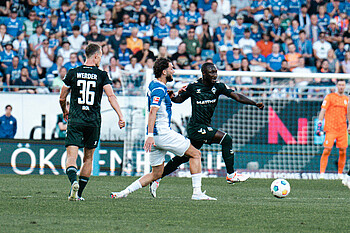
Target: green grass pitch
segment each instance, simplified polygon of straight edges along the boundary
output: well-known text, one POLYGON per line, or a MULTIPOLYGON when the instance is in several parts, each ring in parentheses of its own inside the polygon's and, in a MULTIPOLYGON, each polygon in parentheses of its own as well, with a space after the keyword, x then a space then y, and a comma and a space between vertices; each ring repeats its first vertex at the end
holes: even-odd
POLYGON ((224 178, 203 179, 203 188, 211 196, 217 197, 219 201, 194 201, 190 199, 192 194, 191 179, 170 177, 163 180, 158 191, 158 198, 154 199, 150 196, 148 187, 137 191, 123 200, 110 199, 109 195, 110 191, 120 191, 136 179, 135 177, 93 177, 84 192, 85 202, 68 202, 67 197, 70 186, 66 176, 40 175, 23 176, 11 175, 0 175, 0 232, 173 232, 350 232, 350 190, 342 185, 340 180, 289 180, 291 187, 291 194, 285 199, 276 199, 270 192, 271 179, 250 179, 244 183, 232 185, 227 184, 224 178))

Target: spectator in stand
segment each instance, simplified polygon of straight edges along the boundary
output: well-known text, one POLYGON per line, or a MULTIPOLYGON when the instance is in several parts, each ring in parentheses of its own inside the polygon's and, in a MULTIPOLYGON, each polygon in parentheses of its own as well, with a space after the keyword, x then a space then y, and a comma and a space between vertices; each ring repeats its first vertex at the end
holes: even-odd
POLYGON ((323 28, 327 28, 329 24, 331 19, 330 18, 328 14, 326 12, 326 7, 323 5, 319 5, 318 8, 318 12, 319 14, 317 15, 318 19, 318 25, 323 28))
MULTIPOLYGON (((111 11, 112 11, 112 19, 115 24, 118 24, 122 22, 123 20, 123 15, 127 13, 123 7, 122 6, 122 2, 118 1, 116 1, 111 11)), ((133 18, 132 21, 134 20, 133 18)))
POLYGON ((157 58, 166 58, 170 59, 170 57, 168 53, 167 48, 164 46, 160 46, 159 48, 159 52, 157 58))
POLYGON ((60 44, 60 42, 58 38, 55 33, 49 33, 49 48, 50 48, 55 52, 53 53, 57 54, 57 51, 56 51, 60 44))
POLYGON ((273 44, 274 44, 271 40, 270 42, 270 37, 268 33, 266 32, 267 33, 263 33, 263 39, 262 39, 256 43, 256 47, 257 45, 261 51, 261 54, 265 57, 267 57, 270 53, 271 55, 273 44))
POLYGON ((195 55, 199 53, 200 55, 200 45, 199 41, 195 38, 195 30, 196 29, 192 28, 188 30, 187 39, 186 37, 183 41, 186 45, 186 52, 190 55, 191 59, 192 60, 193 60, 195 55))
MULTIPOLYGON (((107 10, 105 13, 105 18, 100 25, 100 29, 101 29, 100 33, 108 39, 108 38, 114 34, 114 24, 112 18, 112 14, 110 10, 107 10)), ((129 21, 130 17, 129 15, 124 15, 123 18, 127 16, 129 21)), ((128 24, 126 24, 125 26, 126 28, 128 24)), ((126 33, 127 31, 128 30, 123 31, 126 33)), ((125 36, 129 36, 131 35, 127 35, 125 36)))
POLYGON ((141 6, 145 14, 148 15, 148 18, 153 18, 160 9, 160 7, 159 0, 143 0, 141 6))
MULTIPOLYGON (((25 33, 26 33, 26 37, 29 37, 35 33, 36 28, 39 24, 39 22, 40 21, 36 20, 36 12, 33 10, 31 10, 28 15, 28 19, 24 20, 23 24, 25 33)), ((1 39, 1 35, 0 37, 1 39)))
POLYGON ((179 8, 179 4, 178 0, 174 0, 173 2, 172 0, 171 8, 166 14, 167 24, 171 27, 175 26, 175 25, 178 21, 179 17, 183 15, 179 8))
MULTIPOLYGON (((130 22, 135 23, 133 24, 137 24, 139 20, 140 15, 143 14, 144 14, 142 9, 141 6, 142 1, 138 0, 136 0, 133 2, 132 9, 130 12, 130 22)), ((115 22, 117 23, 121 22, 119 21, 120 22, 115 22)))
POLYGON ((80 27, 78 26, 73 26, 72 31, 73 29, 73 35, 70 36, 66 39, 70 42, 71 48, 75 53, 76 53, 80 51, 83 43, 86 41, 85 37, 82 36, 80 31, 80 27))
POLYGON ((232 50, 234 43, 235 45, 234 40, 234 36, 232 30, 228 29, 225 33, 223 38, 219 42, 219 46, 224 45, 226 45, 230 51, 231 50, 232 50))
MULTIPOLYGON (((37 86, 39 82, 40 76, 42 76, 43 71, 39 64, 39 62, 36 56, 35 55, 31 55, 29 59, 27 69, 28 67, 29 77, 32 81, 35 86, 37 86)), ((49 73, 48 71, 47 73, 49 73)), ((62 60, 63 62, 63 59, 62 60)))
POLYGON ((236 24, 236 20, 237 16, 236 7, 235 5, 231 5, 230 10, 228 14, 224 15, 224 18, 228 20, 228 25, 229 23, 230 27, 232 27, 236 24))
POLYGON ((11 64, 6 70, 6 82, 7 86, 13 85, 13 84, 15 80, 20 78, 21 71, 21 67, 19 63, 19 58, 18 56, 14 56, 11 64))
POLYGON ((36 92, 32 89, 30 88, 26 88, 28 87, 35 86, 29 77, 29 73, 27 68, 26 67, 22 67, 20 74, 20 78, 19 78, 15 80, 13 85, 17 86, 21 86, 20 88, 18 87, 14 88, 14 91, 20 93, 26 93, 33 94, 36 92))
POLYGON ((291 71, 296 67, 297 67, 299 62, 299 58, 301 57, 301 54, 297 53, 296 50, 296 46, 292 43, 288 45, 288 51, 289 51, 285 56, 285 58, 288 62, 289 67, 291 71))
POLYGON ((19 32, 23 30, 23 22, 19 19, 17 17, 17 13, 18 9, 16 7, 12 7, 11 9, 10 16, 4 20, 4 23, 7 27, 7 33, 11 36, 15 38, 16 38, 19 32))
POLYGON ((215 54, 215 46, 213 42, 207 42, 206 48, 202 49, 201 56, 203 60, 207 60, 209 58, 213 58, 215 54))
POLYGON ((88 23, 81 26, 81 32, 84 37, 87 37, 89 34, 91 30, 92 25, 93 26, 96 26, 96 18, 97 20, 96 16, 91 16, 89 19, 88 23))
MULTIPOLYGON (((236 78, 236 84, 241 85, 254 85, 258 82, 257 81, 256 77, 244 76, 239 76, 237 77, 236 78)), ((241 71, 250 71, 249 64, 249 62, 247 58, 243 58, 241 62, 240 72, 241 71)), ((241 88, 241 90, 245 92, 249 90, 246 88, 241 88)))
POLYGON ((281 69, 282 65, 282 61, 286 60, 285 59, 284 54, 283 56, 280 52, 280 46, 278 43, 274 43, 272 46, 272 53, 267 56, 266 60, 267 66, 266 66, 268 71, 275 72, 279 71, 281 69))
POLYGON ((325 32, 321 32, 319 36, 319 40, 314 43, 313 46, 313 53, 316 60, 316 67, 319 68, 321 60, 326 59, 327 57, 328 51, 333 48, 332 47, 330 43, 325 40, 325 32))
POLYGON ((249 66, 251 71, 261 72, 266 70, 266 58, 262 55, 260 50, 259 47, 255 46, 253 47, 252 48, 252 53, 247 54, 247 58, 250 64, 250 66, 249 66))
POLYGON ((139 38, 137 37, 138 33, 138 29, 139 28, 135 27, 133 28, 132 29, 131 35, 130 37, 126 39, 127 43, 127 48, 128 48, 135 54, 139 51, 143 49, 143 41, 139 38))
POLYGON ((46 75, 46 70, 52 67, 54 59, 54 55, 55 55, 52 49, 50 48, 49 47, 49 43, 48 39, 45 39, 42 44, 42 45, 37 52, 37 56, 40 63, 40 65, 43 69, 43 75, 46 75))
POLYGON ((228 15, 230 12, 230 4, 231 6, 230 0, 217 0, 218 6, 217 11, 223 15, 228 15))
POLYGON ((39 17, 39 21, 43 24, 45 23, 47 19, 51 17, 51 11, 49 7, 47 5, 47 0, 40 0, 38 1, 39 5, 33 7, 33 10, 37 13, 35 14, 39 17))
POLYGON ((0 16, 7 16, 10 12, 9 10, 11 5, 11 1, 9 0, 3 0, 5 1, 1 1, 0 4, 0 16))
POLYGON ((39 47, 45 39, 47 39, 48 38, 44 35, 43 34, 43 27, 40 25, 38 25, 36 29, 36 33, 30 36, 28 40, 29 46, 29 50, 30 48, 31 53, 37 53, 37 51, 39 47))
POLYGON ((61 38, 63 31, 63 30, 60 24, 59 25, 58 17, 57 15, 53 15, 49 21, 47 22, 45 32, 45 34, 48 38, 50 34, 52 34, 57 38, 61 38))
POLYGON ((64 35, 69 36, 73 34, 73 27, 75 26, 79 26, 80 24, 80 23, 77 18, 77 14, 76 10, 72 9, 69 14, 69 20, 67 21, 65 26, 63 32, 64 35))
POLYGON ((217 11, 218 3, 215 1, 214 0, 211 4, 211 9, 205 12, 204 17, 204 19, 206 19, 211 27, 215 29, 219 26, 220 20, 223 19, 223 15, 222 13, 217 11))
POLYGON ((302 28, 309 27, 307 26, 311 25, 311 20, 309 14, 307 13, 308 11, 307 5, 306 4, 302 4, 300 11, 293 19, 298 21, 298 26, 300 26, 302 28))
POLYGON ((10 105, 6 105, 5 109, 5 113, 0 119, 0 138, 4 138, 13 139, 16 134, 17 130, 17 120, 11 114, 12 110, 12 106, 10 105))
POLYGON ((163 44, 162 43, 163 39, 169 35, 170 31, 170 27, 166 24, 166 20, 165 16, 162 16, 160 19, 160 25, 155 28, 154 31, 154 35, 153 40, 157 43, 158 47, 163 44))
POLYGON ((134 28, 136 25, 132 23, 130 23, 130 16, 128 14, 124 14, 123 17, 123 22, 119 23, 123 28, 123 32, 122 36, 126 38, 126 37, 130 37, 131 36, 131 32, 132 28, 134 28))
POLYGON ((251 6, 251 12, 254 16, 254 20, 258 22, 263 18, 264 14, 264 9, 268 8, 269 4, 268 1, 264 0, 255 0, 251 6))
MULTIPOLYGON (((278 0, 270 0, 268 8, 270 12, 271 12, 273 16, 280 16, 282 12, 283 11, 287 11, 288 9, 287 5, 285 5, 286 3, 282 1, 278 0)), ((265 14, 265 11, 264 12, 265 14)))
POLYGON ((63 80, 65 76, 67 73, 67 69, 65 67, 61 67, 59 70, 59 75, 54 78, 52 83, 51 87, 53 90, 53 92, 59 92, 62 87, 64 84, 63 80))
POLYGON ((336 21, 335 19, 331 19, 330 21, 330 25, 327 27, 326 34, 326 41, 327 41, 332 44, 332 48, 336 49, 338 47, 338 43, 343 40, 342 36, 340 34, 340 30, 337 29, 336 21))
MULTIPOLYGON (((269 31, 269 33, 271 37, 275 43, 283 43, 285 39, 285 30, 281 27, 280 18, 277 16, 276 15, 273 19, 273 23, 269 31)), ((299 0, 295 0, 297 1, 299 0)))
POLYGON ((339 73, 340 71, 340 64, 338 59, 337 59, 333 49, 330 49, 328 52, 327 56, 327 60, 329 65, 329 71, 332 73, 339 73))
POLYGON ((144 44, 143 49, 139 51, 135 54, 136 59, 137 57, 137 62, 141 64, 143 66, 145 66, 148 59, 152 59, 154 61, 156 59, 153 52, 150 49, 150 45, 151 45, 149 41, 145 41, 144 44))
POLYGON ((238 45, 236 44, 234 44, 233 47, 233 62, 231 63, 232 65, 233 70, 239 70, 239 69, 241 66, 241 62, 244 57, 244 56, 240 54, 240 50, 241 51, 238 45))
POLYGON ((98 33, 98 27, 96 25, 92 25, 91 28, 91 30, 89 34, 86 38, 86 41, 87 39, 88 43, 92 43, 91 42, 99 44, 101 46, 105 45, 107 43, 106 40, 105 36, 102 36, 104 35, 98 33))
POLYGON ((13 51, 15 51, 20 59, 21 63, 22 63, 28 59, 27 53, 28 49, 28 45, 25 39, 25 32, 23 31, 21 32, 20 32, 17 38, 13 42, 13 51))
POLYGON ((108 72, 109 75, 112 80, 120 79, 121 77, 121 70, 117 65, 117 58, 114 56, 110 58, 110 61, 107 72, 108 72))
POLYGON ((257 42, 261 40, 262 38, 261 32, 259 31, 259 27, 257 25, 253 24, 253 26, 252 24, 250 28, 251 30, 251 38, 257 42))
POLYGON ((287 5, 288 13, 289 16, 294 17, 298 14, 301 8, 301 1, 297 0, 292 0, 288 1, 287 5))
POLYGON ((334 16, 338 15, 339 10, 343 8, 343 7, 344 6, 340 5, 340 1, 334 1, 334 0, 327 3, 326 8, 327 8, 327 12, 331 18, 336 17, 334 16))
POLYGON ((178 32, 176 28, 171 28, 170 31, 170 35, 164 38, 163 41, 164 46, 167 48, 169 54, 172 55, 177 52, 177 49, 180 44, 182 41, 182 39, 178 37, 178 32))
POLYGON ((5 49, 1 52, 0 51, 0 56, 1 66, 2 70, 6 70, 7 68, 11 66, 13 58, 18 55, 17 54, 17 53, 13 51, 13 46, 11 42, 7 42, 5 45, 5 49))
POLYGON ((129 76, 129 80, 127 81, 131 81, 134 87, 140 87, 142 82, 142 76, 139 74, 142 72, 143 68, 141 64, 137 63, 137 58, 135 57, 131 57, 130 64, 127 64, 125 67, 125 71, 127 71, 129 76))
POLYGON ((291 72, 291 70, 289 68, 288 61, 284 60, 283 59, 281 66, 281 70, 280 68, 279 72, 291 72))
MULTIPOLYGON (((75 68, 82 65, 78 60, 77 53, 74 52, 70 54, 70 61, 64 64, 64 66, 67 70, 68 71, 73 68, 75 68)), ((108 47, 107 48, 108 50, 108 47)))
POLYGON ((202 17, 203 15, 204 17, 205 12, 211 9, 212 5, 212 2, 215 0, 198 0, 198 10, 202 17))
POLYGON ((314 43, 319 39, 319 35, 320 33, 325 31, 325 29, 321 27, 318 23, 318 19, 316 15, 311 15, 310 20, 311 20, 311 24, 310 26, 305 28, 306 33, 308 38, 310 39, 312 43, 314 43))
POLYGON ((108 9, 102 4, 104 2, 101 0, 96 0, 96 5, 89 10, 90 16, 94 16, 98 18, 96 19, 102 20, 104 19, 104 15, 105 13, 108 9))
POLYGON ((110 64, 110 60, 114 55, 111 51, 110 49, 109 51, 109 47, 108 45, 104 45, 103 47, 102 45, 102 54, 100 64, 100 70, 101 68, 102 70, 105 65, 109 65, 110 64))
POLYGON ((335 51, 336 56, 340 63, 341 62, 345 60, 345 56, 346 50, 344 48, 344 42, 339 42, 338 47, 335 51))
POLYGON ((241 53, 245 56, 250 53, 252 53, 252 48, 256 46, 256 42, 252 39, 250 37, 250 31, 247 27, 244 31, 244 38, 240 39, 238 42, 239 47, 241 48, 241 53))
POLYGON ((238 44, 239 40, 243 38, 244 36, 245 26, 243 24, 244 20, 244 16, 240 14, 240 15, 237 16, 237 24, 233 26, 232 30, 233 30, 235 37, 235 43, 238 44))
POLYGON ((319 70, 317 71, 320 73, 330 73, 329 64, 328 60, 325 59, 321 61, 321 65, 319 70))
POLYGON ((153 36, 153 30, 152 26, 148 23, 147 16, 143 13, 141 14, 140 15, 138 25, 139 32, 138 33, 138 38, 142 39, 144 41, 151 41, 151 37, 153 36))
POLYGON ((222 41, 226 31, 231 28, 228 25, 228 20, 226 19, 221 19, 219 25, 220 26, 215 29, 215 34, 214 39, 216 35, 217 42, 216 40, 215 43, 217 46, 221 40, 222 41))
POLYGON ((162 16, 164 16, 161 12, 157 12, 155 17, 153 17, 150 21, 150 22, 153 27, 154 28, 159 26, 160 24, 160 20, 162 16))
POLYGON ((66 27, 66 25, 69 20, 69 10, 70 8, 68 2, 64 1, 63 1, 61 5, 61 8, 58 10, 57 15, 59 16, 59 20, 60 24, 62 27, 66 27))
POLYGON ((348 27, 348 29, 343 33, 343 37, 344 41, 346 47, 349 48, 350 44, 350 27, 348 27))
POLYGON ((223 45, 219 47, 219 53, 215 54, 213 58, 213 62, 217 67, 218 70, 225 70, 227 64, 231 64, 233 62, 233 58, 232 53, 228 53, 228 49, 226 45, 223 45))
MULTIPOLYGON (((52 75, 57 75, 61 67, 63 67, 64 61, 63 57, 59 55, 59 56, 56 57, 56 60, 52 67, 47 71, 47 75, 51 74, 52 75)), ((39 63, 36 58, 36 64, 40 64, 39 63)))
POLYGON ((118 57, 118 65, 121 69, 125 70, 124 69, 127 64, 130 64, 130 58, 131 58, 133 54, 131 50, 127 48, 127 45, 126 40, 123 39, 120 44, 120 48, 119 48, 117 53, 118 57))
POLYGON ((347 51, 345 55, 345 59, 344 60, 341 64, 342 64, 342 68, 343 72, 349 74, 350 72, 350 51, 347 51))
MULTIPOLYGON (((180 39, 181 38, 182 39, 186 38, 187 32, 189 30, 190 26, 188 25, 186 25, 185 17, 184 16, 180 16, 178 22, 175 26, 175 27, 178 31, 180 39)), ((202 26, 199 26, 196 28, 200 27, 202 26)))
POLYGON ((293 21, 292 19, 292 24, 286 31, 286 36, 291 38, 292 39, 294 44, 296 44, 299 38, 299 33, 301 29, 302 31, 302 27, 299 26, 299 24, 298 20, 294 19, 293 21))
POLYGON ((192 2, 190 5, 189 10, 185 12, 184 16, 186 25, 191 26, 200 26, 202 23, 202 19, 201 15, 197 10, 196 4, 192 2))
POLYGON ((264 15, 263 16, 259 21, 259 25, 260 27, 263 32, 268 32, 269 29, 272 25, 272 20, 271 16, 270 11, 267 7, 264 11, 264 15))
POLYGON ((213 41, 213 37, 214 33, 213 29, 211 28, 206 20, 203 20, 203 24, 200 26, 196 27, 195 32, 196 35, 201 45, 202 50, 203 49, 207 49, 207 43, 213 41))
POLYGON ((340 32, 344 32, 349 26, 348 14, 347 16, 346 11, 346 9, 340 9, 339 11, 339 15, 334 17, 335 20, 338 27, 340 31, 340 32))
POLYGON ((62 56, 64 61, 63 60, 63 64, 64 64, 70 61, 70 57, 71 53, 75 52, 70 48, 70 42, 67 40, 63 40, 62 43, 62 48, 59 49, 57 54, 58 56, 62 56))
POLYGON ((81 24, 80 26, 82 27, 83 25, 88 23, 89 19, 89 11, 84 0, 78 0, 77 4, 76 2, 76 6, 75 10, 77 11, 77 19, 81 24))
POLYGON ((171 59, 173 62, 175 69, 183 69, 186 67, 184 66, 189 66, 191 63, 191 59, 189 55, 186 51, 186 45, 183 41, 179 46, 178 49, 178 51, 172 55, 171 59))
MULTIPOLYGON (((298 66, 291 71, 294 73, 298 73, 307 74, 312 73, 310 69, 305 67, 305 58, 303 57, 299 57, 298 62, 298 66)), ((298 83, 302 82, 302 80, 298 80, 298 83)))
POLYGON ((312 55, 313 51, 312 44, 310 40, 306 39, 306 33, 304 30, 300 30, 299 34, 299 38, 297 42, 296 41, 297 52, 301 54, 305 59, 306 64, 309 66, 313 66, 316 64, 312 55))
POLYGON ((7 33, 7 28, 5 24, 1 24, 0 27, 0 51, 1 53, 4 49, 3 46, 9 42, 11 42, 12 39, 10 35, 8 34, 7 33))

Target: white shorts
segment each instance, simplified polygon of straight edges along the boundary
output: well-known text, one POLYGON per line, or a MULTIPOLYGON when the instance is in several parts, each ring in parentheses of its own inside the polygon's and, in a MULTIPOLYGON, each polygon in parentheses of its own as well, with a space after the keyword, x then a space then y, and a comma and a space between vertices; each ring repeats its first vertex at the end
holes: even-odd
POLYGON ((150 157, 150 165, 153 166, 157 166, 162 164, 165 160, 165 156, 168 151, 174 153, 174 154, 179 156, 183 156, 190 146, 190 140, 182 135, 172 130, 168 132, 170 133, 159 135, 155 135, 154 137, 155 145, 157 146, 151 148, 150 157))

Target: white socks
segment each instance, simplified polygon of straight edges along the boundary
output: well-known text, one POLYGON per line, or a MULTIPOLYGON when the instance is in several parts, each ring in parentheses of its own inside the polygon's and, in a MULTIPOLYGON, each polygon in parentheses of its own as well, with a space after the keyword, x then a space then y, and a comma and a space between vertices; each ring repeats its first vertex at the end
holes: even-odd
POLYGON ((196 173, 198 174, 193 174, 191 175, 192 179, 193 193, 194 194, 198 194, 202 193, 201 188, 201 173, 196 173))
POLYGON ((125 192, 127 194, 129 194, 137 190, 142 188, 142 186, 139 180, 141 179, 139 179, 135 181, 124 190, 122 191, 125 192))

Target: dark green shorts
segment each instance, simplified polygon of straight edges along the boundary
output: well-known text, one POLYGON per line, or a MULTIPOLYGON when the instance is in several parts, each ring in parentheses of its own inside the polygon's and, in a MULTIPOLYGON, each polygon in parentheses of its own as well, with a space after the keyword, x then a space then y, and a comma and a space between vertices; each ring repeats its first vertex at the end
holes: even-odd
POLYGON ((196 124, 192 125, 188 125, 187 130, 187 137, 192 141, 202 142, 206 144, 211 144, 213 138, 218 130, 218 129, 202 124, 196 124))
POLYGON ((65 141, 65 145, 66 147, 71 146, 79 146, 77 147, 82 148, 84 147, 90 149, 95 148, 97 147, 100 136, 100 127, 95 127, 87 126, 76 124, 68 124, 67 129, 67 131, 65 141))

